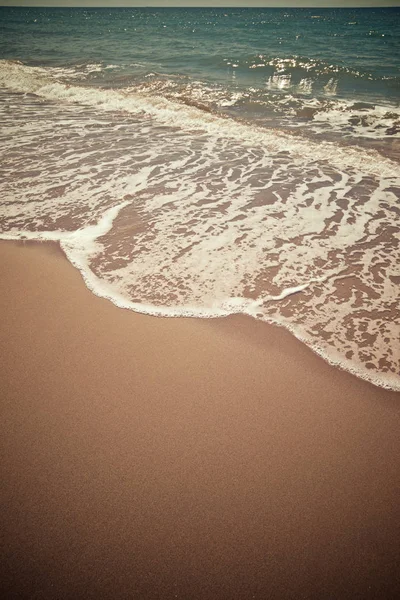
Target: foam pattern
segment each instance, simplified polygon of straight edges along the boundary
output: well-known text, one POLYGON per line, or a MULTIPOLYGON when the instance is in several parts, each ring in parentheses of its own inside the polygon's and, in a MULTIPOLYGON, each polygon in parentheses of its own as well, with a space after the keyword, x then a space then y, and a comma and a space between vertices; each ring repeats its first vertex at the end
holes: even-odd
POLYGON ((192 316, 208 318, 240 313, 285 327, 330 362, 387 389, 400 390, 400 309, 399 305, 400 263, 400 172, 395 162, 369 149, 337 143, 334 139, 323 142, 277 130, 268 130, 173 100, 138 91, 90 88, 80 83, 66 84, 59 73, 2 60, 0 71, 4 88, 0 95, 2 172, 1 195, 1 238, 9 239, 57 240, 93 292, 124 308, 161 316, 192 316))

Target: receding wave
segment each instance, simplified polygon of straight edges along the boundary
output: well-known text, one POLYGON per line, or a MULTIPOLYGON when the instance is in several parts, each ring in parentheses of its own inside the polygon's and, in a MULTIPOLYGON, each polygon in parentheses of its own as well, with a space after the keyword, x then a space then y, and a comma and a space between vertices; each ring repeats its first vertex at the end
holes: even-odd
POLYGON ((328 361, 386 388, 400 390, 399 227, 400 172, 396 164, 373 151, 326 142, 318 142, 283 132, 255 127, 147 92, 109 89, 66 83, 45 70, 3 61, 0 65, 0 76, 6 89, 1 93, 1 143, 3 178, 0 189, 2 200, 1 238, 58 240, 72 263, 79 268, 88 286, 97 294, 108 298, 119 306, 158 315, 215 317, 239 312, 286 327, 328 361))

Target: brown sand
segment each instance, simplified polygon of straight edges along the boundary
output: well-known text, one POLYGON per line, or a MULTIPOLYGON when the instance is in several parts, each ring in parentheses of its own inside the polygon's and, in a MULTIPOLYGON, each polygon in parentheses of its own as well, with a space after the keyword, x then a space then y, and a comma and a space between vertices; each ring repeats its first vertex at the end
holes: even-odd
POLYGON ((385 392, 329 366, 285 331, 238 317, 223 320, 157 319, 122 310, 88 292, 78 272, 69 264, 56 246, 1 243, 1 440, 2 452, 1 511, 2 549, 1 585, 7 598, 64 599, 295 599, 394 598, 400 587, 399 503, 400 499, 400 394, 385 392))

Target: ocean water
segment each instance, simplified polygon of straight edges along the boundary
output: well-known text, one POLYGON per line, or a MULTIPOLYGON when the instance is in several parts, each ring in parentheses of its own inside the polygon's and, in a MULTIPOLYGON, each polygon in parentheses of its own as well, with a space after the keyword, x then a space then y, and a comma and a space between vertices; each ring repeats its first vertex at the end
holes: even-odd
POLYGON ((400 391, 400 106, 400 9, 100 9, 0 8, 0 97, 1 127, 0 238, 57 240, 92 291, 122 307, 159 316, 192 316, 209 318, 238 313, 283 326, 329 362, 383 387, 400 391))

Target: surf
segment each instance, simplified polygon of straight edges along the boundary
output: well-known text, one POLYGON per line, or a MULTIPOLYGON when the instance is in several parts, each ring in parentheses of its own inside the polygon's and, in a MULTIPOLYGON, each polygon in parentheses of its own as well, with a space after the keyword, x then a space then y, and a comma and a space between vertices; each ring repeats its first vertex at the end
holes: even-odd
POLYGON ((398 344, 400 324, 397 301, 398 230, 394 227, 400 181, 398 165, 375 151, 328 142, 318 142, 273 128, 269 130, 152 94, 125 89, 104 89, 60 81, 60 73, 4 60, 0 64, 3 88, 4 129, 2 133, 3 165, 8 176, 2 185, 2 239, 58 240, 68 259, 79 269, 89 289, 121 307, 160 316, 217 317, 240 313, 285 327, 326 360, 384 388, 400 390, 398 344), (39 155, 30 149, 41 147, 39 155))

